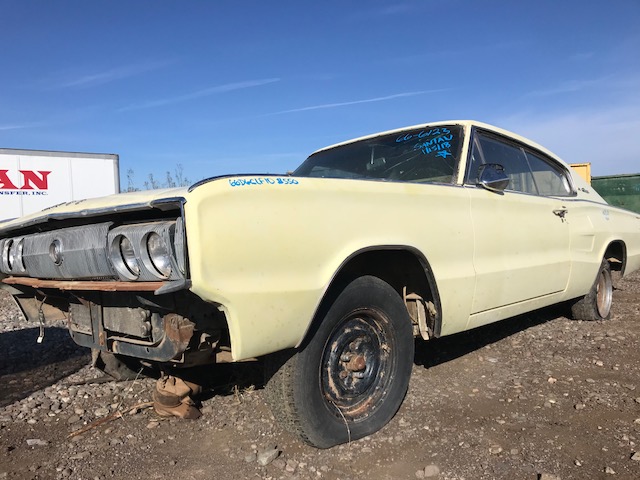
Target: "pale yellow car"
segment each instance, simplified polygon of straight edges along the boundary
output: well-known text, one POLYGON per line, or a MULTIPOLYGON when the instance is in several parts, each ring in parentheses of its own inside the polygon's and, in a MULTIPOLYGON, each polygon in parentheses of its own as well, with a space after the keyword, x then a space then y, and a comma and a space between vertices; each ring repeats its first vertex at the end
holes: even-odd
POLYGON ((562 302, 570 304, 575 318, 601 321, 611 318, 612 270, 625 274, 640 268, 640 215, 609 205, 561 160, 542 147, 515 134, 475 121, 451 121, 414 126, 360 138, 314 152, 293 174, 213 177, 186 188, 130 193, 60 205, 32 215, 0 224, 1 284, 11 292, 27 317, 35 321, 65 317, 74 340, 81 345, 174 368, 265 357, 267 398, 280 422, 311 445, 327 447, 375 433, 393 417, 405 395, 413 362, 415 338, 427 341, 562 302))

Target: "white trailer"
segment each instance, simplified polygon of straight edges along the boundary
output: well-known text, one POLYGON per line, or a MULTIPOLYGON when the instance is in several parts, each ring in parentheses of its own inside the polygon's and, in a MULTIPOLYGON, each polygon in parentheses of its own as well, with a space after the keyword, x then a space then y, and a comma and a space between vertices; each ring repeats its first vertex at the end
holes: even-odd
POLYGON ((119 193, 119 158, 117 154, 103 154, 11 149, 0 148, 0 220, 10 219, 38 211, 50 206, 70 201, 119 193))

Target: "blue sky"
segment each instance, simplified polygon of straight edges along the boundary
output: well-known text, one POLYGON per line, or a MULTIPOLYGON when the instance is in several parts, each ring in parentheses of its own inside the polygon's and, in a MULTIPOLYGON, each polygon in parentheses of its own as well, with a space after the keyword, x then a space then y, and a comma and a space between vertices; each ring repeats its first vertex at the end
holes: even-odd
POLYGON ((161 1, 0 1, 0 147, 120 154, 121 184, 126 187, 126 170, 133 169, 138 187, 150 172, 159 177, 179 163, 191 181, 226 173, 278 173, 295 168, 311 151, 349 138, 428 121, 471 118, 491 123, 527 136, 549 148, 570 163, 591 162, 593 175, 640 172, 640 4, 639 0, 584 1, 511 1, 433 0, 396 2, 376 1, 161 1))

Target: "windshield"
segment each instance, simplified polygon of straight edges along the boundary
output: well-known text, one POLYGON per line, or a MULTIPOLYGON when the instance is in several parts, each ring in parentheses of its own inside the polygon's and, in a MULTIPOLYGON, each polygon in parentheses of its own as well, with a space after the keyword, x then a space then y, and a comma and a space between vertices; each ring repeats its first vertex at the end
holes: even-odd
POLYGON ((433 127, 424 127, 371 138, 339 146, 313 154, 293 173, 294 176, 331 178, 364 179, 398 181, 425 183, 451 183, 458 163, 460 151, 462 128, 457 125, 433 127))

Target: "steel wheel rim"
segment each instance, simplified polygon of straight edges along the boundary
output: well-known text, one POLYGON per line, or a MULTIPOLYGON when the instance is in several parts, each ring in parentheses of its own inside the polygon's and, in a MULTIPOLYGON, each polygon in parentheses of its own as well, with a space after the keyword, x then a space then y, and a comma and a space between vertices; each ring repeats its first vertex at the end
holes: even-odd
POLYGON ((390 342, 394 340, 392 334, 383 327, 389 323, 381 312, 370 309, 363 309, 349 313, 334 329, 325 345, 321 366, 320 387, 329 409, 337 417, 357 421, 371 415, 387 394, 388 386, 393 378, 394 368, 390 353, 390 342))
POLYGON ((612 283, 610 274, 603 268, 600 273, 596 287, 596 306, 600 317, 605 318, 609 315, 612 303, 612 283))

